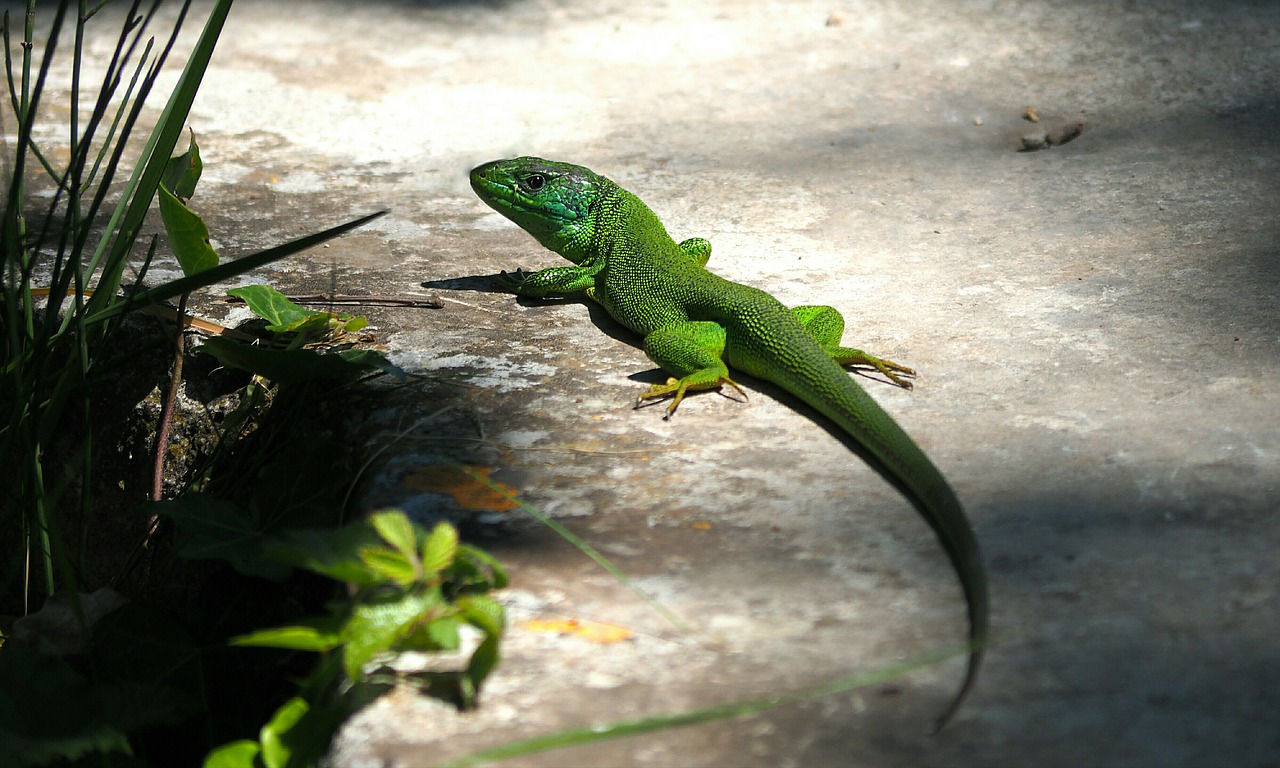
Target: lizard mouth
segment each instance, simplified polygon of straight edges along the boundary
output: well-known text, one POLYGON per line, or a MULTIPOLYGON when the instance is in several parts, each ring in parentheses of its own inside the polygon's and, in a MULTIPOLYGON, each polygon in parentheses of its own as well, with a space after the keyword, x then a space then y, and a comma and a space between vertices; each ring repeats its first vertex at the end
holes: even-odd
POLYGON ((480 198, 486 202, 494 200, 510 203, 516 202, 517 196, 514 181, 505 183, 492 177, 497 169, 498 162, 494 161, 474 168, 470 173, 470 184, 472 188, 480 198))
POLYGON ((519 214, 536 214, 540 217, 562 223, 575 222, 579 217, 571 207, 563 205, 557 199, 543 200, 537 199, 522 192, 517 182, 503 169, 504 161, 494 161, 475 167, 469 174, 471 188, 485 203, 504 215, 519 214))

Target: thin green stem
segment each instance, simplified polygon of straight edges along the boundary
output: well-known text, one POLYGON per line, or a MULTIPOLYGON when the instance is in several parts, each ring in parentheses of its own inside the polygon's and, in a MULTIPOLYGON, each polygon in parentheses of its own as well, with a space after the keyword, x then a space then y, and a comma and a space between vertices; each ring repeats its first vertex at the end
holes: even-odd
MULTIPOLYGON (((54 577, 48 511, 45 495, 38 490, 45 486, 42 459, 42 446, 37 442, 32 458, 32 474, 37 492, 35 496, 35 516, 36 530, 31 532, 39 545, 39 553, 46 589, 46 595, 52 595, 56 592, 54 577)), ((27 593, 27 603, 29 606, 29 592, 27 593)))
POLYGON ((969 652, 969 645, 963 645, 934 652, 877 670, 848 677, 814 688, 743 701, 717 705, 675 713, 582 727, 512 742, 478 751, 464 757, 437 764, 436 768, 468 768, 513 757, 518 757, 546 751, 655 732, 680 727, 759 714, 771 710, 886 682, 916 670, 932 666, 969 652))
POLYGON ((163 402, 156 435, 154 469, 151 501, 156 502, 162 501, 164 473, 172 418, 181 386, 185 346, 185 327, 184 320, 188 294, 184 294, 180 297, 177 311, 178 317, 174 347, 174 361, 168 389, 163 402))

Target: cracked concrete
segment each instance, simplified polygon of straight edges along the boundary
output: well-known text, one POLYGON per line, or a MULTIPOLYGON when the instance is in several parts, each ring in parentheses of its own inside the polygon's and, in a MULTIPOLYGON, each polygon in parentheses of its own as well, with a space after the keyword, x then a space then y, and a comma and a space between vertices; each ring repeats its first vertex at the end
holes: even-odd
POLYGON ((519 765, 1270 766, 1280 764, 1276 495, 1280 466, 1279 189, 1280 6, 1263 2, 759 2, 238 2, 191 119, 207 164, 195 205, 229 257, 385 207, 392 213, 358 233, 261 274, 283 290, 437 295, 444 310, 370 309, 395 361, 433 381, 369 427, 419 426, 397 443, 369 504, 396 501, 423 511, 448 507, 441 494, 404 488, 400 469, 442 453, 494 469, 494 477, 568 524, 691 626, 679 630, 568 545, 509 511, 487 515, 515 530, 487 545, 512 567, 512 631, 480 710, 459 716, 401 691, 354 717, 333 748, 334 766, 418 766, 525 735, 791 690, 884 666, 963 638, 960 592, 931 533, 903 499, 773 389, 754 385, 748 406, 709 394, 689 399, 673 422, 629 405, 653 368, 626 334, 581 302, 528 303, 494 291, 485 275, 558 261, 470 195, 466 169, 491 158, 531 153, 586 164, 643 197, 677 236, 712 239, 712 269, 794 303, 831 303, 851 320, 847 341, 920 370, 915 392, 864 382, 948 476, 968 508, 990 567, 996 644, 970 703, 940 736, 925 733, 960 679, 959 660, 862 691, 739 720, 521 759, 519 765), (628 626, 632 640, 608 645, 532 631, 519 621, 552 616, 628 626), (1039 152, 1018 152, 1023 134, 1077 121, 1087 127, 1076 141, 1039 152))

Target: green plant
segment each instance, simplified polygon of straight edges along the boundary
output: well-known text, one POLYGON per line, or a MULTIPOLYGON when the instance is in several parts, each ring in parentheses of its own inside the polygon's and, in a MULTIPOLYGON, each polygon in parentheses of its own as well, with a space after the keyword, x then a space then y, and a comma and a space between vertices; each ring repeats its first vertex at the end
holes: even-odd
POLYGON ((406 374, 375 350, 352 348, 348 345, 332 343, 343 335, 363 328, 368 323, 364 317, 311 310, 301 307, 270 286, 252 285, 229 290, 228 294, 243 301, 254 314, 267 321, 266 329, 278 339, 273 346, 252 346, 221 337, 205 339, 199 350, 214 357, 224 366, 245 370, 282 386, 314 381, 350 380, 375 372, 388 373, 402 378, 406 374), (336 347, 323 354, 317 354, 318 347, 336 347))
POLYGON ((365 223, 371 216, 145 290, 141 286, 158 244, 152 236, 139 262, 134 258, 145 216, 169 168, 169 160, 232 3, 216 0, 183 71, 123 185, 125 150, 140 127, 145 103, 189 13, 190 2, 183 3, 173 25, 159 44, 151 32, 159 2, 131 4, 93 103, 81 102, 82 84, 89 79, 83 45, 99 6, 65 0, 56 7, 40 54, 36 32, 37 2, 29 0, 20 35, 7 12, 3 24, 8 84, 16 139, 8 154, 7 194, 0 237, 0 460, 13 479, 0 487, 0 545, 7 549, 0 574, 0 595, 20 598, 18 611, 28 613, 55 591, 79 588, 73 543, 79 536, 60 527, 58 511, 74 511, 83 522, 93 517, 92 390, 113 375, 104 351, 127 314, 285 257, 365 223), (38 125, 50 119, 42 109, 63 34, 72 29, 67 136, 69 157, 64 167, 55 167, 50 152, 36 140, 38 125), (119 293, 130 264, 137 265, 137 279, 129 295, 119 293), (47 205, 29 192, 37 183, 53 189, 47 205))
POLYGON ((464 707, 474 706, 482 684, 497 663, 504 622, 503 607, 486 593, 507 585, 506 572, 489 554, 460 542, 455 528, 442 522, 429 533, 412 523, 401 511, 375 513, 369 520, 329 531, 294 531, 259 542, 255 549, 266 560, 303 568, 349 585, 351 596, 321 615, 234 638, 231 644, 317 652, 326 656, 303 688, 306 693, 288 700, 261 730, 259 739, 234 741, 211 752, 205 764, 207 768, 253 767, 256 759, 269 768, 310 765, 323 754, 334 729, 360 697, 351 692, 363 680, 365 667, 378 656, 409 650, 455 652, 461 648, 463 626, 475 628, 482 638, 455 670, 424 675, 427 689, 464 707))
MULTIPOLYGON (((128 755, 127 764, 168 764, 259 727, 257 740, 235 740, 209 754, 206 766, 306 765, 322 753, 336 725, 380 676, 366 673, 382 654, 411 649, 457 653, 469 626, 480 638, 453 670, 424 677, 427 690, 470 707, 497 661, 504 616, 488 592, 507 583, 502 567, 481 551, 462 544, 448 525, 426 533, 395 512, 344 526, 343 493, 319 493, 350 481, 329 462, 328 443, 300 440, 278 400, 307 401, 309 383, 350 380, 390 364, 370 350, 344 349, 320 356, 305 348, 320 332, 355 329, 360 319, 306 311, 261 285, 235 292, 279 334, 280 348, 250 346, 217 337, 200 347, 226 367, 241 368, 269 381, 249 384, 241 409, 224 423, 232 463, 210 485, 249 485, 238 498, 190 493, 159 509, 176 521, 176 548, 220 601, 191 597, 175 606, 144 599, 97 608, 100 593, 81 578, 74 541, 86 536, 103 511, 92 494, 95 450, 92 391, 130 362, 105 354, 130 315, 161 302, 182 297, 355 229, 380 213, 222 264, 208 246, 205 225, 182 201, 193 194, 200 161, 196 144, 172 161, 186 118, 232 3, 216 0, 177 84, 148 134, 144 106, 191 10, 184 1, 173 27, 156 37, 158 0, 131 3, 92 102, 80 100, 89 76, 83 48, 101 3, 62 1, 55 7, 41 49, 35 0, 29 0, 20 26, 4 17, 6 72, 14 123, 2 132, 17 137, 6 151, 6 201, 0 233, 0 460, 11 482, 0 484, 0 602, 15 613, 61 617, 75 639, 70 648, 48 650, 5 630, 0 655, 0 751, 8 765, 35 765, 128 755), (71 33, 65 164, 36 138, 59 110, 42 110, 65 34, 71 33), (145 218, 156 198, 185 277, 148 288, 143 284, 159 242, 143 235, 145 218), (272 387, 278 387, 269 437, 244 446, 238 437, 272 387), (220 682, 246 671, 301 679, 301 685, 217 690, 220 682), (65 510, 79 512, 79 531, 59 524, 65 510), (340 584, 352 589, 318 614, 340 584), (319 585, 297 578, 294 568, 321 576, 319 585), (289 616, 287 608, 305 608, 305 617, 289 616), (230 723, 236 708, 251 711, 230 723)), ((786 697, 555 736, 532 744, 510 745, 507 755, 761 710, 797 699, 786 697)))
MULTIPOLYGON (((134 334, 133 316, 164 301, 181 297, 343 234, 375 218, 379 212, 273 248, 219 264, 200 219, 180 200, 193 192, 201 160, 193 140, 186 153, 170 161, 232 2, 215 0, 181 74, 153 126, 145 106, 193 5, 181 2, 172 26, 160 30, 159 0, 126 2, 113 53, 101 72, 92 72, 85 41, 102 31, 101 3, 61 1, 54 6, 29 0, 17 21, 6 12, 3 25, 9 108, 0 111, 4 135, 5 205, 0 228, 0 467, 0 639, 0 750, 7 764, 32 765, 132 752, 132 764, 172 764, 168 748, 200 746, 189 730, 200 727, 213 744, 240 729, 222 709, 214 684, 244 668, 263 669, 285 662, 273 656, 248 665, 228 658, 225 637, 248 629, 237 612, 211 612, 193 585, 211 579, 238 605, 265 593, 277 599, 253 606, 269 615, 296 601, 288 586, 231 584, 218 569, 181 575, 186 599, 137 600, 101 588, 107 579, 85 576, 84 546, 105 527, 123 525, 137 509, 106 506, 93 490, 115 479, 101 478, 98 458, 115 447, 97 431, 102 395, 121 374, 139 367, 134 334), (142 233, 156 197, 185 277, 148 287, 144 283, 160 240, 142 233), (50 647, 34 627, 56 619, 67 641, 50 647), (61 120, 65 130, 59 139, 38 139, 61 120), (47 106, 60 90, 68 93, 67 103, 47 106), (5 615, 25 616, 12 633, 5 615), (69 84, 56 82, 55 71, 70 72, 69 84), (97 610, 105 594, 112 610, 97 610), (97 92, 86 99, 92 81, 100 82, 97 92)), ((388 369, 380 356, 345 349, 332 363, 318 365, 313 379, 354 378, 358 372, 388 369)), ((232 444, 263 401, 264 385, 256 381, 223 431, 232 444)), ((287 521, 294 507, 284 494, 263 492, 260 503, 277 511, 274 522, 287 521)), ((288 455, 269 452, 240 466, 271 466, 288 455)), ((127 549, 119 553, 118 573, 129 570, 127 549)), ((163 596, 165 584, 142 585, 163 596)), ((321 520, 341 520, 340 508, 321 520)))

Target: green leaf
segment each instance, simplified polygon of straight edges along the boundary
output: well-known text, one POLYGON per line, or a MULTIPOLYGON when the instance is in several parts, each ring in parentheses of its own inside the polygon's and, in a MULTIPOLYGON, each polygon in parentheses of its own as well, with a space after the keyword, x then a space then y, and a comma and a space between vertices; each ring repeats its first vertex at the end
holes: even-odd
POLYGON ((216 748, 207 754, 202 768, 258 768, 261 748, 258 742, 246 739, 232 742, 216 748))
POLYGON ((291 625, 259 630, 248 634, 235 637, 228 641, 230 645, 241 646, 270 647, 319 652, 330 650, 341 644, 342 617, 328 615, 310 618, 291 625))
POLYGON ((166 515, 173 520, 176 528, 176 542, 179 556, 188 559, 224 559, 242 573, 279 580, 287 576, 289 572, 278 564, 262 560, 261 551, 269 539, 250 513, 230 502, 198 494, 187 494, 178 499, 157 503, 151 507, 158 514, 166 515))
POLYGON ((421 556, 424 573, 430 576, 440 573, 453 565, 458 551, 458 534, 455 528, 447 522, 441 522, 436 526, 428 537, 423 543, 421 556))
POLYGON ((325 312, 314 311, 309 315, 294 322, 283 326, 268 326, 267 329, 275 333, 295 333, 308 336, 312 338, 322 336, 328 332, 333 316, 325 312))
POLYGON ((456 651, 461 643, 460 633, 461 621, 454 616, 441 616, 428 622, 417 624, 413 630, 396 644, 393 650, 438 651, 456 651))
POLYGON ((159 186, 158 191, 159 207, 174 254, 186 276, 193 276, 218 265, 219 257, 210 244, 208 230, 202 219, 163 186, 159 186))
POLYGON ((340 357, 349 363, 362 366, 369 371, 378 370, 402 380, 407 378, 408 374, 402 369, 392 363, 379 351, 368 349, 347 349, 336 353, 340 357))
MULTIPOLYGON (((91 325, 162 299, 135 295, 123 302, 116 299, 122 271, 130 261, 128 257, 178 139, 232 5, 232 0, 217 0, 173 90, 143 150, 142 155, 123 191, 105 231, 119 234, 114 237, 103 237, 89 267, 91 273, 106 253, 103 272, 85 313, 94 319, 85 322, 91 325), (111 252, 105 253, 109 243, 111 252)), ((172 298, 190 292, 194 288, 180 288, 165 298, 172 298)), ((190 277, 182 279, 206 280, 210 277, 190 277)))
POLYGON ((504 588, 509 582, 509 578, 503 566, 494 556, 485 551, 467 544, 460 544, 457 557, 449 574, 449 579, 458 581, 462 587, 474 587, 484 591, 504 588))
POLYGON ((312 703, 300 696, 291 699, 278 709, 270 721, 261 729, 262 763, 267 768, 310 768, 320 764, 339 725, 349 712, 342 702, 323 697, 321 701, 312 703))
POLYGON ((401 510, 386 510, 373 514, 369 519, 370 523, 383 539, 402 554, 407 559, 413 559, 416 553, 417 533, 416 527, 401 510))
POLYGON ((477 647, 470 660, 465 675, 465 679, 469 684, 464 687, 464 697, 470 699, 465 703, 469 705, 474 704, 474 700, 478 695, 484 681, 497 665, 499 661, 499 641, 497 635, 490 635, 477 647))
POLYGON ((187 494, 179 499, 159 502, 150 506, 152 513, 171 517, 177 529, 176 542, 180 556, 189 559, 208 559, 235 556, 256 545, 261 535, 248 512, 229 501, 200 494, 187 494))
POLYGON ((442 617, 427 623, 426 628, 426 634, 431 644, 430 649, 453 651, 459 647, 461 640, 459 632, 460 623, 455 617, 442 617))
POLYGON ((321 354, 308 349, 282 350, 247 345, 221 337, 206 339, 199 350, 212 355, 224 366, 248 371, 278 384, 295 384, 307 381, 326 380, 351 380, 377 370, 400 371, 374 350, 347 350, 334 354, 321 354))
POLYGON ((493 636, 501 636, 505 626, 505 609, 500 603, 489 597, 482 595, 470 595, 457 599, 456 604, 465 620, 488 635, 493 636))
POLYGON ((403 636, 407 636, 428 611, 441 605, 442 601, 438 594, 410 592, 392 598, 358 605, 343 628, 344 650, 344 666, 350 679, 358 680, 363 666, 375 655, 391 650, 403 636))
POLYGON ((383 584, 383 576, 369 570, 358 555, 360 547, 376 544, 378 540, 374 532, 362 521, 335 529, 319 530, 310 529, 289 531, 264 547, 263 556, 278 562, 301 568, 338 580, 365 587, 383 584))
POLYGON ((402 553, 382 546, 360 548, 359 555, 361 560, 367 568, 404 588, 412 584, 420 575, 415 563, 408 561, 402 553))
POLYGON ((268 768, 286 768, 293 763, 294 746, 289 738, 292 732, 304 719, 310 710, 309 704, 300 697, 294 697, 279 708, 271 719, 260 731, 260 740, 262 747, 262 760, 268 768))
POLYGON ((304 440, 282 440, 268 462, 257 473, 249 503, 250 512, 264 529, 272 532, 304 528, 321 528, 331 525, 340 525, 346 518, 336 500, 344 498, 355 480, 353 472, 346 462, 348 448, 327 437, 313 435, 304 440))
POLYGON ((203 167, 198 147, 195 140, 194 132, 191 130, 189 143, 187 151, 182 154, 170 158, 165 168, 164 175, 161 181, 161 185, 172 192, 176 197, 182 200, 187 200, 192 197, 203 167))
POLYGON ((127 604, 101 619, 93 628, 94 640, 92 656, 96 682, 140 683, 144 682, 169 683, 195 690, 200 672, 201 648, 175 615, 152 602, 136 601, 127 604))
POLYGON ((226 291, 228 295, 242 299, 254 314, 268 321, 267 330, 276 333, 281 333, 297 331, 304 327, 318 323, 322 329, 328 326, 329 313, 310 310, 295 304, 273 287, 266 285, 248 285, 226 291))

